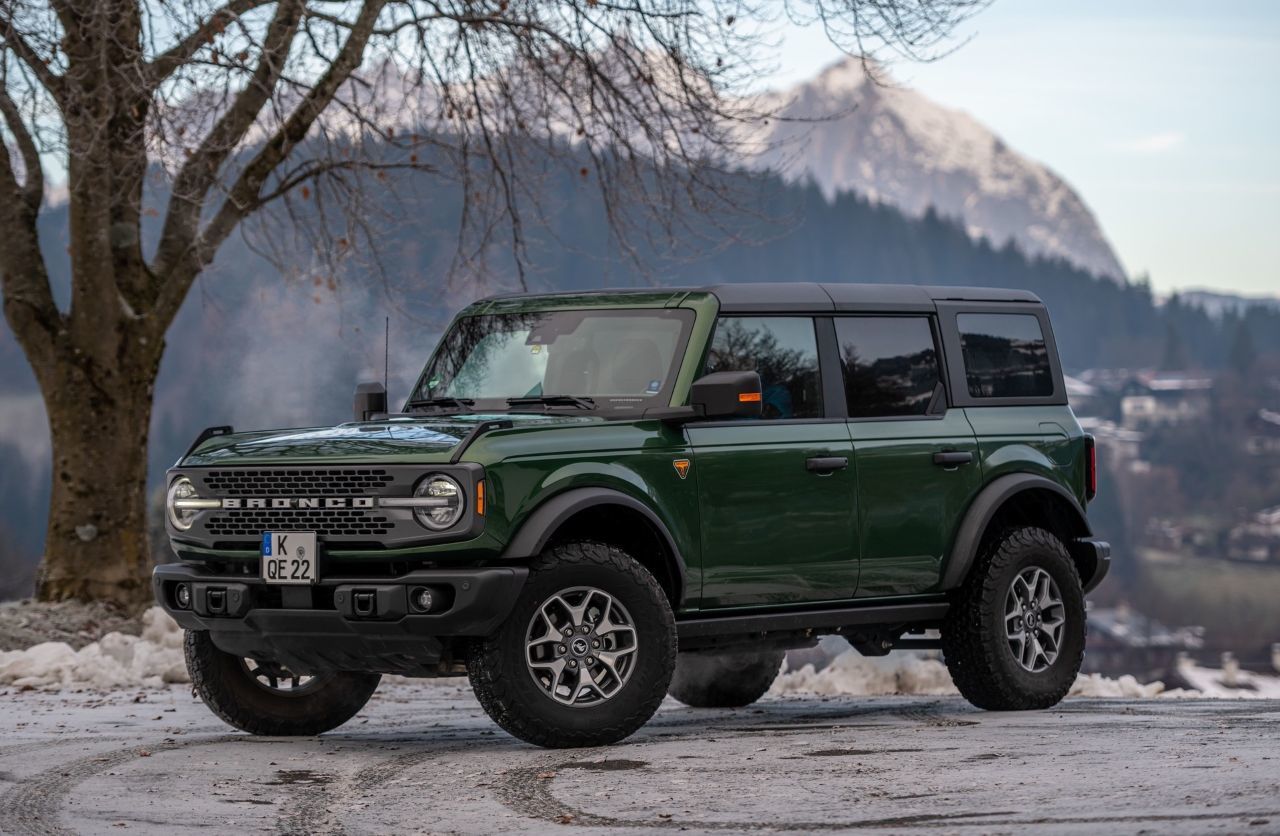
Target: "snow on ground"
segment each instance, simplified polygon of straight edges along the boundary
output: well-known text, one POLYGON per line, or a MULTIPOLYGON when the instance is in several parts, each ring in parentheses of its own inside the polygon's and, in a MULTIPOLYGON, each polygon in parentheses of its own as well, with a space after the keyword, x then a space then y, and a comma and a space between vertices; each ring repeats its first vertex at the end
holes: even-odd
POLYGON ((0 652, 0 686, 48 690, 75 689, 108 690, 139 687, 156 688, 172 683, 188 682, 182 648, 182 634, 176 623, 160 608, 154 607, 143 614, 141 636, 135 636, 120 632, 110 632, 79 650, 64 642, 44 642, 22 650, 0 652))
POLYGON ((1201 667, 1189 662, 1179 664, 1179 673, 1187 683, 1196 689, 1196 694, 1200 696, 1219 698, 1235 698, 1280 699, 1280 677, 1267 676, 1240 669, 1232 662, 1228 662, 1227 669, 1213 669, 1201 667))
MULTIPOLYGON (((935 658, 915 653, 897 653, 882 657, 865 657, 850 648, 833 654, 829 663, 820 667, 810 663, 782 671, 770 690, 772 695, 807 694, 822 696, 945 695, 958 694, 943 662, 935 658)), ((1132 699, 1206 697, 1232 699, 1280 699, 1280 678, 1242 671, 1235 674, 1235 688, 1225 671, 1182 665, 1178 673, 1196 689, 1168 689, 1163 682, 1142 683, 1129 674, 1114 679, 1096 673, 1078 676, 1068 695, 1074 697, 1121 698, 1132 699)), ((828 654, 835 646, 824 641, 828 654)))
MULTIPOLYGON (((18 689, 111 691, 116 689, 161 688, 169 684, 189 682, 182 653, 182 631, 163 610, 155 606, 141 616, 141 636, 113 631, 78 649, 62 641, 43 642, 22 650, 0 652, 0 686, 18 689)), ((864 696, 917 695, 941 696, 958 694, 943 662, 926 654, 906 652, 882 657, 863 657, 841 640, 825 640, 816 653, 802 658, 819 660, 782 670, 770 691, 771 695, 864 696)), ((1196 689, 1167 689, 1162 682, 1141 683, 1128 674, 1117 679, 1094 674, 1078 676, 1068 696, 1140 699, 1162 697, 1265 698, 1280 699, 1280 678, 1243 671, 1225 671, 1184 664, 1178 669, 1184 680, 1196 689)))
POLYGON ((865 657, 853 650, 846 650, 819 671, 810 663, 795 670, 785 670, 775 681, 770 691, 773 695, 810 694, 825 696, 856 695, 872 696, 905 694, 924 695, 953 695, 958 693, 943 663, 935 659, 906 654, 877 657, 865 657))

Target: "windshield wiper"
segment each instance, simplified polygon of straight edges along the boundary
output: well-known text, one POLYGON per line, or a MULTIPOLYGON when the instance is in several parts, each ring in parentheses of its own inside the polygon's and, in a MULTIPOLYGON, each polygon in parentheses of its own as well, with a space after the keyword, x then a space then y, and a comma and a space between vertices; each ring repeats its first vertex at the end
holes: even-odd
POLYGON ((507 398, 508 407, 533 406, 555 407, 563 406, 586 410, 595 409, 595 400, 585 396, 561 395, 551 395, 549 396, 530 396, 507 398))
POLYGON ((421 408, 454 409, 464 412, 471 412, 471 408, 475 403, 474 399, 447 397, 438 397, 423 399, 412 400, 406 405, 410 410, 421 408))

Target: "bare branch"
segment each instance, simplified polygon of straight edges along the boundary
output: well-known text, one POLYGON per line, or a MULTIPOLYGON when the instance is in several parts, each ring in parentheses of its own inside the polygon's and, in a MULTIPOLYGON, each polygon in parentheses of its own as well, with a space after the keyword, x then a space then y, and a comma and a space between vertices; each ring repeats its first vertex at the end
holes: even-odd
POLYGON ((12 51, 32 73, 40 83, 55 99, 60 100, 63 92, 63 77, 54 72, 47 61, 28 42, 18 30, 13 19, 8 12, 0 13, 0 46, 12 51))
POLYGON ((147 69, 147 83, 154 88, 191 59, 197 51, 211 42, 233 22, 250 11, 270 5, 278 0, 232 0, 214 12, 192 32, 168 50, 151 61, 147 69))
POLYGON ((165 281, 171 268, 195 242, 202 210, 210 189, 217 180, 223 164, 244 138, 278 84, 291 43, 297 31, 304 5, 302 0, 284 0, 277 7, 261 48, 261 56, 250 80, 206 136, 201 145, 182 167, 172 189, 166 219, 153 269, 160 281, 165 281))
POLYGON ((219 209, 200 234, 194 245, 186 251, 181 265, 176 265, 165 278, 166 283, 161 290, 157 308, 161 313, 177 309, 198 272, 211 261, 218 249, 240 221, 259 205, 261 189, 276 168, 307 135, 311 128, 361 62, 365 48, 387 0, 366 0, 341 49, 319 81, 312 87, 279 129, 268 139, 239 175, 219 209))
POLYGON ((24 181, 21 192, 22 198, 33 213, 38 213, 44 195, 44 181, 39 152, 31 135, 23 121, 16 105, 4 89, 0 87, 0 114, 14 137, 23 161, 24 181))
MULTIPOLYGON (((43 371, 39 365, 48 362, 59 330, 60 316, 53 298, 44 262, 39 249, 37 226, 39 201, 33 206, 28 195, 32 175, 28 173, 28 182, 24 187, 18 184, 7 147, 0 141, 0 234, 4 239, 4 246, 0 246, 0 287, 6 319, 39 374, 43 371)), ((7 123, 10 100, 4 95, 3 102, 7 123)))
POLYGON ((416 171, 426 173, 436 173, 436 168, 430 165, 412 162, 406 163, 380 163, 356 160, 329 160, 308 162, 280 178, 274 188, 269 192, 262 193, 256 200, 256 205, 249 210, 254 211, 284 196, 305 183, 339 172, 367 172, 416 171))

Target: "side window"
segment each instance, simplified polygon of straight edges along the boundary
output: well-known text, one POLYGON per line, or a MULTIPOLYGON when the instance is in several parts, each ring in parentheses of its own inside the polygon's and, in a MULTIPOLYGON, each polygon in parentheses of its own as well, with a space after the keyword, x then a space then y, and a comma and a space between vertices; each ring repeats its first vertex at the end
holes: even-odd
POLYGON ((706 372, 755 370, 760 374, 762 383, 762 416, 767 420, 823 417, 823 410, 814 320, 808 317, 724 317, 719 320, 707 359, 706 372))
POLYGON ((940 379, 938 356, 928 317, 853 316, 835 319, 849 416, 853 418, 922 415, 926 413, 940 379))
POLYGON ((957 318, 969 395, 976 398, 1023 397, 1043 397, 1053 395, 1053 381, 1046 345, 1038 317, 1030 314, 962 313, 957 318))

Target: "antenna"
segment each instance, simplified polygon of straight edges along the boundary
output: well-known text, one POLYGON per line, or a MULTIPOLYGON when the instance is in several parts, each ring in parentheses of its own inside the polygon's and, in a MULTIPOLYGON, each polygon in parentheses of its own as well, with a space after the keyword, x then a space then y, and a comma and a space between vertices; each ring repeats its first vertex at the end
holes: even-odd
POLYGON ((389 391, 389 315, 385 319, 384 342, 384 391, 389 391))

